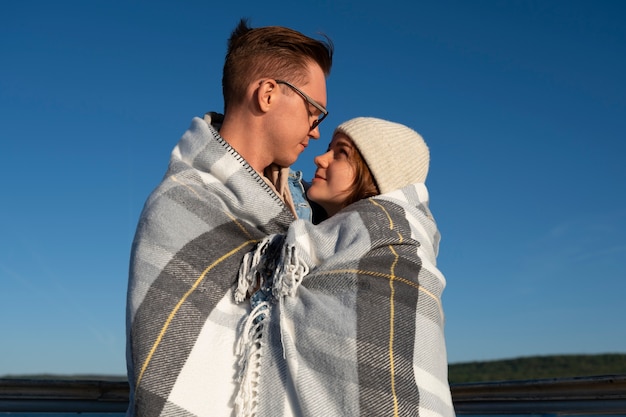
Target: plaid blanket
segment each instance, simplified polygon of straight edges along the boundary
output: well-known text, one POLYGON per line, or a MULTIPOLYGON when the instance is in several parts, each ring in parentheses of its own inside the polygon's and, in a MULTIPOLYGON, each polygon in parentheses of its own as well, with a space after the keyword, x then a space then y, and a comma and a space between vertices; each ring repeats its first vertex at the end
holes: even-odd
POLYGON ((240 302, 248 288, 260 280, 261 288, 249 301, 254 310, 248 319, 240 346, 242 380, 237 401, 240 415, 280 416, 287 415, 323 416, 454 416, 447 376, 447 364, 441 296, 446 280, 436 267, 439 234, 428 207, 428 193, 424 184, 415 184, 398 191, 356 203, 317 226, 302 220, 294 222, 286 235, 273 235, 266 238, 244 260, 236 293, 240 302))
POLYGON ((423 185, 358 203, 319 226, 302 221, 293 222, 293 216, 263 179, 210 127, 211 120, 195 119, 172 153, 167 174, 145 203, 132 248, 127 311, 127 359, 131 395, 128 416, 229 416, 235 413, 261 416, 318 415, 453 415, 446 375, 446 358, 440 297, 445 281, 434 265, 439 235, 427 207, 427 194, 423 185), (246 290, 263 272, 262 289, 246 299, 246 290))
POLYGON ((173 151, 166 175, 147 200, 140 218, 131 254, 127 309, 127 362, 131 395, 128 415, 226 416, 232 414, 234 395, 238 388, 236 346, 241 320, 249 314, 249 307, 234 304, 232 291, 243 256, 252 249, 259 240, 271 233, 283 233, 295 218, 264 180, 224 141, 210 124, 216 122, 205 116, 205 120, 196 117, 173 151))

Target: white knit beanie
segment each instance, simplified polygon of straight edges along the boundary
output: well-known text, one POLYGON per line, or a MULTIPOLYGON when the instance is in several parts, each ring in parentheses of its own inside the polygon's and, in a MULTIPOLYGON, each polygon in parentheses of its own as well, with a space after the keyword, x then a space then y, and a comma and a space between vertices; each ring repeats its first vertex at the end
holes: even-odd
POLYGON ((341 132, 350 137, 361 154, 374 178, 380 192, 384 193, 392 191, 413 183, 424 183, 428 173, 430 157, 428 148, 422 137, 415 131, 404 125, 372 117, 359 117, 347 121, 341 124, 335 129, 335 133, 341 132))

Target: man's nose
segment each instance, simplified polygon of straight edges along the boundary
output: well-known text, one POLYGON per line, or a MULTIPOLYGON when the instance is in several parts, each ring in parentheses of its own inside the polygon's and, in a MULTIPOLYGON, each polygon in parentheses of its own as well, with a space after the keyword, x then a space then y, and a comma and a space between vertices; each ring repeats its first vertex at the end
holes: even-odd
POLYGON ((310 130, 309 135, 311 138, 316 140, 320 138, 319 126, 315 126, 314 128, 310 130))

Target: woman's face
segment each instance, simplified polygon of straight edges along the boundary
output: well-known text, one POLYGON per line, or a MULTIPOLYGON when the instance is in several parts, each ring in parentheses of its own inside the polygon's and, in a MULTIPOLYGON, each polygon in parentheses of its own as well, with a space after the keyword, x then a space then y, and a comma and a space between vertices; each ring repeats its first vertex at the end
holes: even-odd
POLYGON ((353 144, 352 140, 346 135, 342 133, 337 133, 333 138, 326 153, 318 156, 314 159, 317 169, 311 185, 307 192, 308 198, 323 207, 329 216, 336 214, 342 208, 343 208, 355 182, 356 171, 353 161, 353 153, 357 151, 353 144))

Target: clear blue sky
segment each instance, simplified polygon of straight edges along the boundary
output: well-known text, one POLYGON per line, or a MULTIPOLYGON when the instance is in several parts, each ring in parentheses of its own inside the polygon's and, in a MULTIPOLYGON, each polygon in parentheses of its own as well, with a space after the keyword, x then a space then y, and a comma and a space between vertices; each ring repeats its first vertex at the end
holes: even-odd
POLYGON ((326 147, 334 125, 354 116, 377 116, 406 124, 421 132, 431 149, 432 161, 428 182, 432 209, 442 233, 439 266, 449 282, 444 297, 450 363, 548 354, 626 352, 626 24, 626 1, 355 1, 284 2, 270 1, 5 1, 0 3, 0 138, 1 142, 0 267, 0 375, 41 372, 123 374, 125 370, 125 304, 129 251, 139 213, 147 196, 166 170, 169 154, 193 117, 210 110, 222 110, 221 73, 227 38, 240 17, 249 17, 253 26, 286 25, 312 36, 324 31, 333 41, 337 52, 328 85, 329 116, 321 126, 322 138, 307 149, 296 166, 312 177, 312 158, 326 147))

